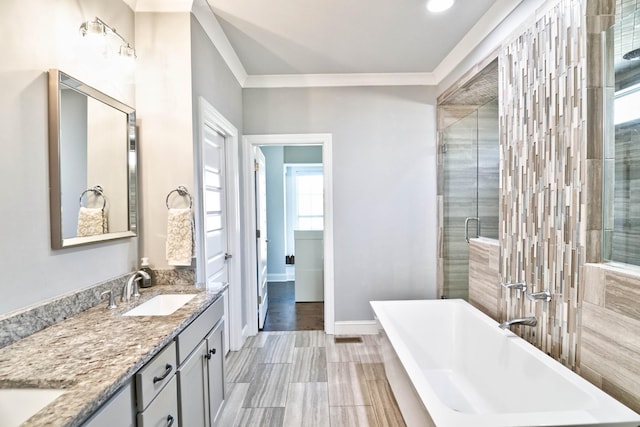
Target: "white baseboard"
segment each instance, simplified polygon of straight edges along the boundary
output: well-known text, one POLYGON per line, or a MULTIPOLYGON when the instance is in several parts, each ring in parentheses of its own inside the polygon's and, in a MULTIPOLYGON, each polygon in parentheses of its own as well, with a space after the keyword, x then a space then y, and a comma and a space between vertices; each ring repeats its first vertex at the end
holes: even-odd
POLYGON ((373 335, 378 334, 379 330, 378 322, 375 320, 369 320, 365 321, 336 321, 334 325, 334 331, 335 335, 373 335))
POLYGON ((267 281, 270 282, 287 282, 292 280, 294 279, 289 279, 289 275, 285 273, 275 274, 269 274, 268 272, 267 277, 267 281))

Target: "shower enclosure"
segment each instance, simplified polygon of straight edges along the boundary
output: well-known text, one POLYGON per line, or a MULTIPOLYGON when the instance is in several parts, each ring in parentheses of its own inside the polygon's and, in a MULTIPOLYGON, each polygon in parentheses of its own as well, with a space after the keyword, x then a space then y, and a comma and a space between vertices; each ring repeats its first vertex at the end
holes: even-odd
POLYGON ((441 133, 441 170, 443 182, 443 222, 441 230, 442 242, 442 282, 441 297, 468 299, 469 267, 469 240, 478 237, 497 239, 498 235, 499 173, 499 149, 498 100, 497 96, 481 105, 458 107, 458 111, 471 112, 443 129, 441 133))

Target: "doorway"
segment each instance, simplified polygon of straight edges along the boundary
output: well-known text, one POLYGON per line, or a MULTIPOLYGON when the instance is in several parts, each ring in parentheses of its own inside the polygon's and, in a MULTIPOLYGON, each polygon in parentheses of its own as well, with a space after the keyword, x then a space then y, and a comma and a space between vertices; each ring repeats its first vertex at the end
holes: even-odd
POLYGON ((322 145, 306 145, 302 146, 268 146, 256 147, 256 198, 257 236, 259 328, 266 331, 324 330, 324 273, 323 269, 324 221, 322 145), (263 291, 262 283, 266 283, 267 292, 263 291), (267 311, 261 306, 268 303, 267 311), (263 276, 265 264, 268 268, 263 276))
MULTIPOLYGON (((243 137, 246 170, 250 173, 245 173, 245 213, 247 220, 245 224, 246 247, 247 307, 248 335, 254 335, 262 325, 265 330, 292 330, 291 322, 300 322, 293 326, 297 329, 308 328, 306 321, 312 322, 319 303, 325 332, 332 334, 334 329, 333 294, 333 229, 331 155, 331 134, 301 134, 297 135, 251 135, 243 137), (296 301, 296 279, 295 268, 301 273, 309 274, 313 267, 309 268, 293 251, 294 244, 286 243, 288 234, 285 230, 286 194, 293 195, 291 185, 286 185, 287 173, 292 174, 294 165, 298 176, 305 176, 302 172, 308 165, 301 165, 289 159, 285 162, 284 155, 285 147, 293 151, 314 147, 321 156, 322 204, 320 218, 322 230, 315 230, 323 237, 319 247, 317 241, 312 249, 319 253, 315 259, 321 262, 321 301, 296 301), (259 168, 256 168, 255 154, 258 149, 265 153, 267 174, 280 175, 281 188, 280 203, 277 195, 269 195, 269 199, 281 207, 280 227, 264 230, 259 227, 261 207, 266 201, 260 202, 260 195, 266 193, 260 189, 259 168), (267 313, 262 313, 259 309, 265 292, 260 293, 258 284, 263 280, 258 273, 265 246, 268 258, 276 261, 268 263, 279 266, 266 271, 268 287, 266 293, 269 298, 267 313), (269 158, 275 154, 278 159, 278 152, 282 154, 279 167, 274 167, 269 171, 269 158), (266 314, 265 320, 260 318, 261 314, 266 314), (268 240, 268 246, 263 244, 268 240)), ((318 222, 317 208, 299 211, 304 228, 312 228, 309 223, 318 222)), ((298 194, 303 201, 309 200, 308 194, 298 194)), ((294 237, 300 239, 309 238, 301 232, 294 237)), ((318 169, 318 161, 313 166, 318 169)), ((293 219, 288 218, 289 226, 293 219)), ((297 283, 303 283, 299 277, 297 283)), ((301 248, 305 243, 299 243, 301 248)))

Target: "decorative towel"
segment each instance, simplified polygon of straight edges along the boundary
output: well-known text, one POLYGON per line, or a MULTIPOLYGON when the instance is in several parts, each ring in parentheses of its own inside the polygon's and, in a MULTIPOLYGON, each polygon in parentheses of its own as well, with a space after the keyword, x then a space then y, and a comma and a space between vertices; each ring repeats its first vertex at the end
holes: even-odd
POLYGON ((78 215, 77 236, 82 237, 105 234, 107 231, 106 216, 103 209, 99 208, 94 208, 80 207, 78 215))
POLYGON ((190 266, 193 253, 194 240, 193 239, 193 225, 191 212, 190 208, 179 209, 173 208, 168 209, 168 218, 166 248, 166 257, 169 265, 178 266, 190 266))

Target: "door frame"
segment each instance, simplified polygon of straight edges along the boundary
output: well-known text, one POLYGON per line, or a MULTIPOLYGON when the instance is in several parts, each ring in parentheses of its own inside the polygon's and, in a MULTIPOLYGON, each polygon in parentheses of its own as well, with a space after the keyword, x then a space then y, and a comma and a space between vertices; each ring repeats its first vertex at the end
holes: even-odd
POLYGON ((196 247, 197 260, 196 267, 196 283, 202 283, 206 281, 204 270, 203 248, 204 242, 204 212, 202 204, 203 184, 203 155, 204 125, 209 126, 225 137, 225 187, 227 230, 227 251, 234 256, 228 260, 229 287, 228 292, 229 299, 228 304, 229 309, 225 316, 229 324, 229 350, 234 351, 240 350, 244 342, 244 338, 242 334, 242 273, 241 268, 242 260, 240 231, 239 168, 238 143, 238 130, 224 116, 203 97, 198 96, 198 135, 197 146, 194 152, 196 184, 198 197, 194 198, 194 204, 197 230, 196 247))
POLYGON ((334 261, 333 198, 332 153, 332 134, 279 134, 243 135, 244 171, 244 226, 245 246, 246 310, 247 315, 246 336, 256 335, 258 331, 257 296, 257 277, 255 273, 257 268, 255 229, 255 184, 253 180, 253 147, 258 146, 280 145, 289 146, 322 145, 322 153, 324 188, 324 317, 325 333, 334 335, 335 325, 334 298, 334 261))

